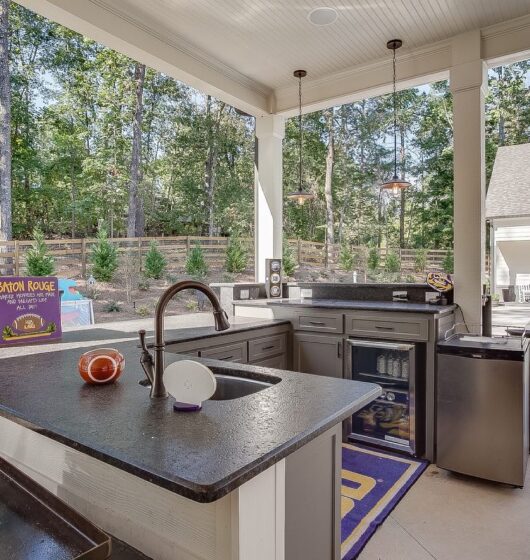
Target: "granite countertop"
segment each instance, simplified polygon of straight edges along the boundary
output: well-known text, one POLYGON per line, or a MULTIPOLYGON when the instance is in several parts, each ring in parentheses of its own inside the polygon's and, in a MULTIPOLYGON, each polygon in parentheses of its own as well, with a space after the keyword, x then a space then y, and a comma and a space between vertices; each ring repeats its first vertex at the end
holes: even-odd
POLYGON ((433 305, 425 303, 382 301, 345 300, 327 299, 312 299, 308 298, 298 299, 293 299, 284 298, 273 300, 234 301, 234 305, 277 306, 291 306, 312 308, 333 309, 360 310, 385 311, 398 312, 420 313, 444 315, 453 312, 456 308, 454 304, 443 306, 433 305))
MULTIPOLYGON (((208 360, 201 361, 216 368, 217 372, 265 380, 273 378, 278 383, 260 392, 237 399, 224 401, 205 401, 202 411, 195 413, 175 413, 172 408, 174 399, 151 400, 147 389, 137 383, 144 375, 139 362, 139 351, 136 339, 128 341, 101 340, 99 346, 111 344, 125 355, 126 370, 117 383, 106 386, 88 386, 83 383, 77 372, 78 356, 87 348, 50 351, 45 356, 32 354, 34 347, 24 347, 24 355, 0 359, 0 415, 98 459, 197 502, 212 502, 225 495, 307 443, 378 396, 382 390, 377 385, 253 366, 208 360)), ((166 364, 185 357, 172 354, 166 354, 166 364)))
MULTIPOLYGON (((142 328, 146 330, 148 343, 153 339, 153 318, 133 321, 118 321, 64 332, 61 340, 51 344, 23 345, 17 345, 1 348, 1 357, 9 357, 27 354, 30 347, 32 353, 44 353, 67 349, 73 349, 118 342, 138 341, 137 331, 142 328)), ((280 325, 289 325, 289 321, 283 320, 250 318, 242 317, 229 317, 230 328, 224 331, 215 331, 212 313, 196 313, 187 315, 165 317, 165 338, 167 344, 177 342, 192 341, 280 325)))

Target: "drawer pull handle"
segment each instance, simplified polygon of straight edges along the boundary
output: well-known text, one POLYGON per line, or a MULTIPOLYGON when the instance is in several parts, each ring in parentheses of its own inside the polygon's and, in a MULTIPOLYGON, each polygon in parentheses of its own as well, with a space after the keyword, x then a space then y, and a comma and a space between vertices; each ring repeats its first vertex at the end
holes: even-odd
POLYGON ((218 358, 220 360, 231 360, 233 357, 233 355, 230 355, 230 356, 218 358))
POLYGON ((268 345, 270 346, 263 347, 262 350, 267 350, 275 348, 275 346, 273 345, 268 345))
POLYGON ((393 331, 396 329, 393 327, 382 326, 376 325, 375 328, 379 330, 392 331, 393 331))
POLYGON ((327 323, 320 321, 309 321, 310 324, 315 325, 324 325, 327 323))

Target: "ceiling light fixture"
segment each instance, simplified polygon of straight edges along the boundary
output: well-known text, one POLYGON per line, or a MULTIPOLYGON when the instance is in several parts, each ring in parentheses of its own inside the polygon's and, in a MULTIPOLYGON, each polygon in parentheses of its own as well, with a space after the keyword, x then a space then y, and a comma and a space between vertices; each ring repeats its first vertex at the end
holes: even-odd
POLYGON ((306 76, 307 72, 304 70, 296 70, 293 74, 295 78, 297 78, 299 82, 299 114, 298 119, 299 123, 299 185, 297 190, 288 194, 287 197, 290 200, 296 201, 299 205, 303 205, 306 200, 311 200, 315 198, 315 194, 305 191, 303 188, 303 138, 302 115, 302 78, 306 76))
POLYGON ((337 12, 334 8, 326 7, 320 7, 314 9, 307 15, 309 22, 316 26, 324 26, 332 24, 337 20, 338 16, 337 12))
POLYGON ((394 174, 391 180, 387 181, 382 184, 382 189, 391 190, 393 194, 396 194, 402 190, 411 186, 411 183, 403 179, 398 179, 397 168, 397 105, 396 82, 396 50, 402 46, 403 42, 399 39, 394 39, 387 42, 387 48, 393 50, 393 94, 394 136, 394 174))

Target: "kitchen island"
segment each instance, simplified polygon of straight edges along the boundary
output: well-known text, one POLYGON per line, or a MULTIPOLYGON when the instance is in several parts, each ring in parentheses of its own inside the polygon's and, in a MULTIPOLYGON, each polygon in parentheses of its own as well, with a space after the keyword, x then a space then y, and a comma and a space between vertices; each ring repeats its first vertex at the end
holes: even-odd
MULTIPOLYGON (((97 346, 113 346, 125 355, 127 369, 117 383, 109 386, 85 386, 77 373, 77 360, 83 348, 60 348, 44 353, 31 353, 43 347, 25 347, 22 355, 0 358, 0 454, 104 529, 155 559, 277 559, 312 558, 320 560, 340 558, 340 462, 341 421, 381 394, 377 385, 303 374, 251 365, 204 360, 217 373, 271 382, 270 388, 234 400, 207 401, 198 413, 174 413, 173 399, 149 400, 148 389, 137 383, 143 377, 136 340, 111 339, 98 339, 97 346)), ((167 354, 167 363, 184 358, 176 354, 167 354)), ((76 333, 72 344, 83 344, 81 333, 76 333)), ((262 328, 278 323, 263 321, 262 328)), ((224 333, 209 334, 223 339, 224 333)), ((20 348, 4 352, 20 353, 20 348)))

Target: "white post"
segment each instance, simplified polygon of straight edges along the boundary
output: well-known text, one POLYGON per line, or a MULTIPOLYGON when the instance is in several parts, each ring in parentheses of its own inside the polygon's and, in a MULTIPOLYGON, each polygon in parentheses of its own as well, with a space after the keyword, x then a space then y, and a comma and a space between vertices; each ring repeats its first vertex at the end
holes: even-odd
POLYGON ((455 300, 462 308, 466 321, 473 332, 480 332, 482 321, 482 289, 484 274, 485 250, 485 228, 484 215, 485 193, 485 96, 487 85, 487 68, 481 57, 481 39, 479 30, 459 35, 453 40, 452 51, 452 67, 450 71, 450 80, 453 97, 454 165, 454 262, 455 300))
POLYGON ((265 281, 265 258, 282 258, 283 218, 282 146, 285 128, 283 116, 267 115, 260 117, 256 117, 256 135, 255 192, 255 275, 256 281, 261 282, 265 281))

